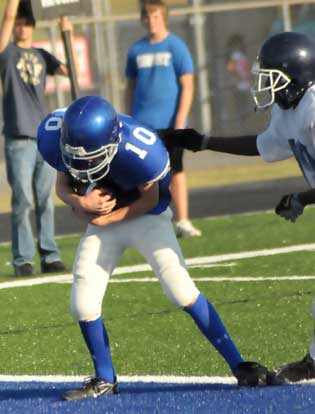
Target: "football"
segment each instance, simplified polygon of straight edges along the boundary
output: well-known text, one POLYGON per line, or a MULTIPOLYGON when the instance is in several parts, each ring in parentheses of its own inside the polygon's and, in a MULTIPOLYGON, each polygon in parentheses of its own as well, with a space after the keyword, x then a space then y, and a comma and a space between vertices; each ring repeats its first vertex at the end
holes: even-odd
POLYGON ((72 187, 77 195, 84 195, 88 192, 92 191, 94 189, 101 189, 105 193, 112 194, 115 199, 116 197, 117 203, 114 209, 115 210, 130 204, 135 201, 140 197, 140 193, 137 188, 126 190, 121 189, 118 185, 108 181, 103 180, 99 183, 84 183, 77 181, 72 181, 72 187))

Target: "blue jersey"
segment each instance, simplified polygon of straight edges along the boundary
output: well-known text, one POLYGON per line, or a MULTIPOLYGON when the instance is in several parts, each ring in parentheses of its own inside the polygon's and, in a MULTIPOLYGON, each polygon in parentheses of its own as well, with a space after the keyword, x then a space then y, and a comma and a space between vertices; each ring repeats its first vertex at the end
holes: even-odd
POLYGON ((136 79, 136 85, 132 114, 137 120, 154 129, 159 129, 173 127, 178 105, 180 91, 179 78, 183 75, 194 71, 192 59, 189 51, 185 43, 178 37, 171 33, 162 41, 157 43, 150 43, 147 37, 141 39, 137 42, 129 49, 127 63, 125 72, 127 77, 136 79))
MULTIPOLYGON (((134 120, 133 118, 126 115, 120 114, 119 118, 122 125, 122 139, 118 147, 118 151, 110 165, 109 173, 105 177, 107 182, 112 183, 121 190, 127 192, 147 183, 159 181, 159 201, 157 206, 148 212, 150 214, 159 214, 165 210, 169 204, 171 199, 169 190, 170 176, 169 158, 168 153, 162 142, 156 133, 134 120)), ((64 115, 65 109, 59 109, 47 116, 40 125, 38 131, 38 149, 44 159, 55 169, 64 172, 68 171, 62 159, 60 144, 62 119, 64 115)))

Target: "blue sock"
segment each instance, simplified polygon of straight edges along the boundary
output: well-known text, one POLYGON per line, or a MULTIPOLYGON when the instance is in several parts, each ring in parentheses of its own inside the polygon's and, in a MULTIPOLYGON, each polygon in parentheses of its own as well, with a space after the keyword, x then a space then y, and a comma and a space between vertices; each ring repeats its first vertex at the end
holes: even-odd
POLYGON ((114 381, 115 375, 111 357, 110 349, 109 340, 105 326, 101 317, 93 321, 86 322, 80 321, 79 323, 82 333, 92 358, 97 378, 113 383, 114 381))
POLYGON ((218 351, 227 362, 233 372, 238 364, 243 361, 243 360, 238 350, 234 344, 214 307, 209 303, 206 297, 201 294, 199 294, 197 301, 190 307, 185 309, 192 317, 200 330, 210 342, 218 351))

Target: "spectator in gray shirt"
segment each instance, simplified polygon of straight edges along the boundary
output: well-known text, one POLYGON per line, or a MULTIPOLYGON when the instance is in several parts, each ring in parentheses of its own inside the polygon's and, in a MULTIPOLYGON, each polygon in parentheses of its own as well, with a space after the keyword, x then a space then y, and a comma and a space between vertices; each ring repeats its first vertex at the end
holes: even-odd
MULTIPOLYGON (((0 30, 0 70, 3 92, 3 118, 4 124, 3 133, 5 140, 5 155, 7 176, 12 192, 12 204, 11 220, 13 265, 16 276, 28 276, 34 273, 33 260, 36 250, 29 216, 34 198, 38 241, 37 246, 41 261, 41 272, 46 273, 65 271, 66 267, 61 260, 59 250, 54 237, 54 210, 51 196, 51 192, 55 179, 55 175, 52 169, 42 158, 37 149, 37 129, 39 124, 48 112, 45 97, 46 75, 68 75, 68 68, 51 54, 42 49, 32 47, 32 39, 35 22, 29 5, 24 2, 19 5, 19 0, 8 0, 6 6, 0 30), (13 34, 13 42, 9 41, 13 34)), ((68 19, 62 18, 61 23, 61 30, 70 30, 72 35, 72 26, 68 19)))

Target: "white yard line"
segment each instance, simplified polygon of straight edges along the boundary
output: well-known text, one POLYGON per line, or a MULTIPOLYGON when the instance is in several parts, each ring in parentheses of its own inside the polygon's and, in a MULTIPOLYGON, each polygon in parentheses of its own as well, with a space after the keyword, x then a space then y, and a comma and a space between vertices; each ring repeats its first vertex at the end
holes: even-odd
MULTIPOLYGON (((165 375, 157 376, 159 375, 136 375, 132 376, 122 375, 118 375, 118 381, 124 383, 138 383, 136 382, 150 383, 185 384, 227 384, 236 385, 236 381, 235 377, 221 376, 187 376, 165 375)), ((12 382, 17 383, 30 382, 53 383, 67 383, 82 382, 87 376, 48 375, 0 375, 0 382, 12 382)), ((315 385, 315 379, 310 380, 300 381, 299 384, 315 385)))
MULTIPOLYGON (((311 243, 309 244, 305 244, 295 245, 277 248, 257 250, 253 251, 247 251, 235 253, 198 257, 185 259, 185 261, 188 266, 202 264, 219 263, 224 261, 267 256, 302 251, 315 251, 315 243, 311 243)), ((115 275, 133 272, 139 272, 143 271, 152 270, 148 264, 139 264, 141 265, 126 266, 122 266, 115 269, 113 274, 115 275)))
MULTIPOLYGON (((245 259, 259 257, 303 251, 315 251, 315 243, 305 244, 282 247, 270 249, 266 249, 218 255, 198 257, 194 258, 186 259, 186 264, 189 266, 202 266, 213 263, 220 263, 225 261, 245 259)), ((72 274, 65 274, 63 275, 49 276, 5 282, 0 283, 0 289, 37 285, 51 283, 68 283, 72 281, 72 274)), ((307 276, 283 276, 261 277, 215 277, 193 278, 197 281, 214 281, 212 282, 229 281, 235 282, 244 281, 281 280, 313 280, 315 278, 312 274, 307 276)), ((112 275, 119 275, 131 273, 147 271, 152 270, 148 264, 138 264, 140 265, 125 266, 117 267, 112 275)), ((119 279, 115 278, 109 279, 111 283, 151 282, 156 282, 158 279, 151 277, 145 277, 141 278, 137 278, 119 279)))
MULTIPOLYGON (((280 281, 297 280, 295 281, 315 280, 315 275, 294 275, 292 276, 255 276, 257 277, 249 276, 225 277, 193 277, 192 279, 196 282, 249 282, 253 281, 257 282, 268 281, 280 281)), ((33 279, 22 281, 4 282, 0 284, 0 290, 3 289, 40 285, 50 283, 59 283, 63 284, 72 282, 72 275, 65 275, 61 276, 49 277, 33 279)), ((157 283, 158 279, 155 277, 149 277, 129 278, 118 279, 116 278, 110 278, 109 283, 121 284, 132 283, 157 283)))
MULTIPOLYGON (((217 383, 230 384, 236 384, 236 379, 233 377, 226 377, 216 376, 212 377, 208 376, 186 376, 164 375, 160 376, 154 375, 140 375, 130 376, 122 375, 117 377, 119 382, 143 382, 148 383, 152 382, 159 383, 177 383, 181 384, 192 383, 201 383, 213 384, 217 383)), ((0 375, 0 382, 50 382, 54 383, 75 382, 82 382, 87 376, 47 375, 0 375)))
MULTIPOLYGON (((192 279, 197 282, 221 282, 225 281, 230 282, 244 282, 255 281, 259 282, 268 280, 273 281, 304 280, 315 280, 315 275, 311 275, 303 276, 295 275, 297 276, 259 276, 255 277, 251 276, 247 277, 248 276, 232 277, 193 277, 192 279)), ((154 277, 144 277, 142 278, 138 278, 110 279, 110 283, 139 283, 146 282, 144 283, 153 282, 158 282, 158 279, 154 277)))

